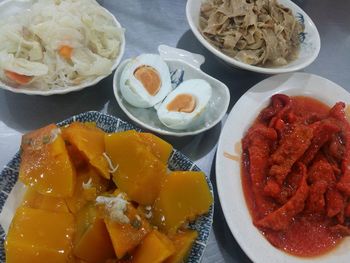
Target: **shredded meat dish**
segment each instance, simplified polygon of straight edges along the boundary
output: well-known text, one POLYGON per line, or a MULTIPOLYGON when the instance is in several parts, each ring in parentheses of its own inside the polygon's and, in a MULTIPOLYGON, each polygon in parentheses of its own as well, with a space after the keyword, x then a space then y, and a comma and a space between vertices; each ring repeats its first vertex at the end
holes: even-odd
POLYGON ((304 30, 303 26, 294 16, 291 10, 276 2, 276 0, 209 0, 202 4, 200 14, 200 31, 207 41, 226 54, 242 62, 253 65, 266 66, 279 66, 287 64, 297 57, 300 45, 299 36, 304 30))

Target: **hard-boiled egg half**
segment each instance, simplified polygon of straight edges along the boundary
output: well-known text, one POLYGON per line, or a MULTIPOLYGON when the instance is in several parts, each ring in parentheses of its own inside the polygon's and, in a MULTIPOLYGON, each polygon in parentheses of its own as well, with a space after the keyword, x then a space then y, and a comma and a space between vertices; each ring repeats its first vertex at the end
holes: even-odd
POLYGON ((201 79, 191 79, 183 82, 173 91, 169 94, 158 109, 157 112, 159 120, 166 126, 173 129, 179 130, 189 128, 197 124, 202 120, 203 114, 205 110, 208 105, 212 93, 212 89, 209 83, 201 79))
POLYGON ((151 54, 143 54, 131 60, 125 67, 120 78, 120 88, 122 95, 127 102, 135 107, 146 108, 151 107, 160 102, 167 96, 172 89, 169 68, 159 55, 151 54))

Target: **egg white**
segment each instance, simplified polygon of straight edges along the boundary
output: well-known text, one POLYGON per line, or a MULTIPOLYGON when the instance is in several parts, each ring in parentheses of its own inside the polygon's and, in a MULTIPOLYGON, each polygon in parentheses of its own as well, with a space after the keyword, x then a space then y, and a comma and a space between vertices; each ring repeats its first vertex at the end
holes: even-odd
POLYGON ((120 80, 120 88, 122 95, 127 102, 132 105, 136 107, 143 108, 147 108, 152 107, 156 104, 162 101, 169 93, 172 89, 171 84, 170 72, 167 65, 159 55, 151 54, 143 54, 131 60, 125 67, 121 75, 120 80), (149 66, 155 69, 158 73, 161 81, 161 85, 158 93, 153 96, 149 94, 142 84, 134 75, 136 69, 143 66, 149 66))
POLYGON ((209 83, 201 79, 191 79, 183 82, 173 91, 167 96, 158 109, 157 112, 159 120, 166 126, 173 129, 177 130, 181 130, 189 128, 195 126, 203 120, 203 115, 209 103, 212 93, 212 89, 209 83), (167 108, 168 104, 179 94, 189 94, 193 96, 196 100, 196 105, 194 110, 189 113, 183 112, 169 111, 167 108))

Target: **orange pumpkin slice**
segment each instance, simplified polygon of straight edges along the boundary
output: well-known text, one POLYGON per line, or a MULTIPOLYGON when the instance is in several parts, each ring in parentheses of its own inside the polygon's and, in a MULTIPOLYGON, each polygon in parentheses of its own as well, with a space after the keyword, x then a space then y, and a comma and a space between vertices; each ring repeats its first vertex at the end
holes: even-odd
POLYGON ((149 233, 135 252, 133 260, 134 263, 143 263, 148 262, 157 263, 161 263, 175 252, 175 248, 172 242, 168 237, 156 230, 154 230, 150 233, 149 233))
POLYGON ((72 248, 71 244, 74 231, 74 219, 72 215, 68 213, 60 213, 24 207, 17 208, 17 210, 12 222, 5 242, 6 262, 9 263, 19 263, 28 262, 43 263, 50 262, 61 263, 72 262, 71 253, 72 248))
POLYGON ((32 187, 41 194, 54 197, 69 197, 73 195, 76 177, 75 170, 70 159, 63 139, 56 124, 50 124, 50 125, 24 135, 22 138, 21 149, 22 149, 20 169, 19 170, 19 179, 25 184, 32 187))
POLYGON ((126 131, 105 136, 106 151, 112 162, 112 163, 119 168, 113 173, 113 180, 121 191, 125 192, 131 200, 143 205, 152 205, 159 193, 162 182, 166 176, 166 165, 153 155, 147 147, 141 142, 138 134, 134 131, 126 131))
POLYGON ((74 122, 64 129, 62 133, 64 139, 69 143, 73 145, 84 155, 91 165, 97 169, 104 178, 108 179, 110 178, 109 167, 108 163, 104 155, 105 148, 104 141, 104 132, 98 128, 90 125, 86 125, 78 122, 74 122))
POLYGON ((169 234, 175 233, 177 229, 189 220, 193 220, 198 216, 208 212, 213 200, 212 194, 211 194, 203 172, 189 171, 179 171, 175 172, 172 172, 165 180, 161 190, 159 196, 154 205, 154 212, 153 223, 169 234))

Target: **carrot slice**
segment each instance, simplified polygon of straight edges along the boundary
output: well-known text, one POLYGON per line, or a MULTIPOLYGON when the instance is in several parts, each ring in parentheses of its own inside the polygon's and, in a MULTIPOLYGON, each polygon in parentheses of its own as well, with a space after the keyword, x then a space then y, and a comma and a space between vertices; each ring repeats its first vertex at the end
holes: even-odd
POLYGON ((64 58, 67 59, 71 59, 72 54, 73 50, 73 48, 69 46, 64 45, 62 46, 61 46, 59 50, 59 54, 64 58))
POLYGON ((4 71, 6 77, 12 80, 21 85, 25 85, 29 83, 33 78, 33 76, 29 76, 16 73, 11 71, 5 70, 4 71))

